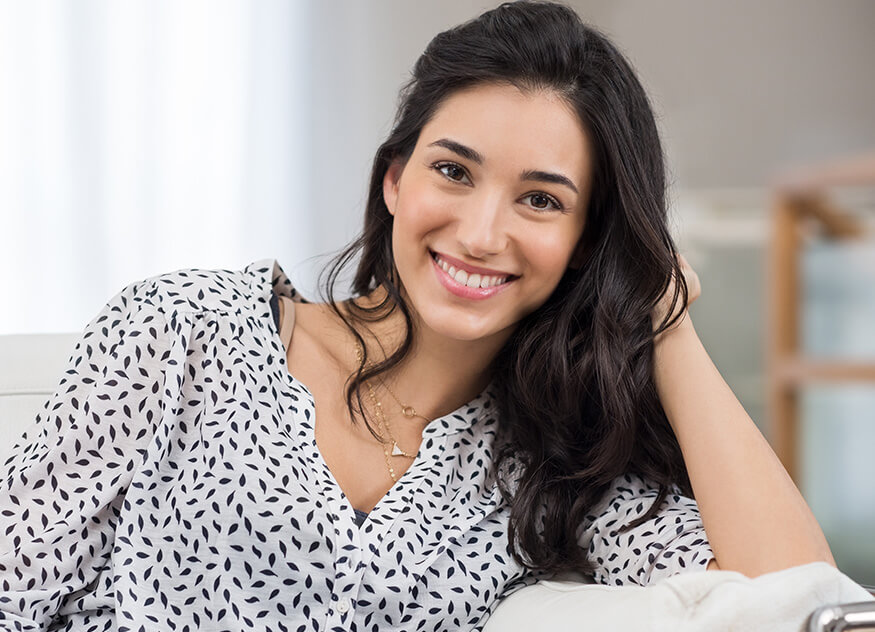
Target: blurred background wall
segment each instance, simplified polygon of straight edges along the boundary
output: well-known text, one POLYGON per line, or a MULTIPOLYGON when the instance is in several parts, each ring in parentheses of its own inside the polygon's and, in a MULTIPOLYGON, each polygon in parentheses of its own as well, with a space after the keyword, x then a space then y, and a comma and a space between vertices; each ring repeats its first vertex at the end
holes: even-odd
MULTIPOLYGON (((135 1, 0 1, 0 334, 79 330, 112 294, 133 280, 181 267, 240 267, 258 258, 277 257, 303 293, 313 296, 324 255, 337 249, 358 232, 372 154, 391 125, 398 88, 432 35, 498 4, 485 1, 323 0, 307 2, 223 0, 135 1)), ((875 149, 875 3, 868 0, 740 0, 729 4, 689 0, 578 0, 568 3, 615 40, 637 68, 657 111, 671 170, 674 234, 705 285, 692 315, 711 355, 754 419, 768 432, 764 392, 765 303, 764 258, 769 232, 770 186, 777 171, 875 149)), ((814 387, 803 395, 800 486, 821 522, 842 568, 860 581, 875 583, 875 458, 875 388, 859 385, 814 387)), ((813 353, 875 359, 875 242, 850 248, 816 243, 805 253, 802 297, 803 345, 813 353)), ((841 193, 866 222, 875 216, 875 193, 865 188, 841 193)))

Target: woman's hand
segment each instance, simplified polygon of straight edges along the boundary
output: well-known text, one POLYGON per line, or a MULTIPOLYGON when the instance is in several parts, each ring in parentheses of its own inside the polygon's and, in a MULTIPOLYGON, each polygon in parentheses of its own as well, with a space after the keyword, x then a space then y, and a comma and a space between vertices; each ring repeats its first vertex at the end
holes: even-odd
MULTIPOLYGON (((698 276, 682 254, 678 254, 678 259, 688 290, 688 299, 686 305, 681 305, 682 300, 675 304, 675 308, 672 316, 681 311, 686 312, 687 308, 701 295, 701 284, 698 276)), ((669 311, 677 280, 673 273, 672 279, 667 289, 658 302, 651 314, 654 332, 664 320, 669 311)), ((678 326, 688 317, 685 313, 678 326)))

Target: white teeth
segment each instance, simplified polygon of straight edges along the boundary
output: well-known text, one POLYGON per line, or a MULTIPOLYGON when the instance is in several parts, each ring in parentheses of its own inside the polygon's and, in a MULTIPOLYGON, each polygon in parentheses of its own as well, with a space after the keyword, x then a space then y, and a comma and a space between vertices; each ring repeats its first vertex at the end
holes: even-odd
POLYGON ((503 284, 509 279, 505 276, 490 276, 473 273, 469 275, 467 272, 461 269, 458 270, 436 255, 435 260, 442 269, 459 284, 474 288, 487 288, 503 284))

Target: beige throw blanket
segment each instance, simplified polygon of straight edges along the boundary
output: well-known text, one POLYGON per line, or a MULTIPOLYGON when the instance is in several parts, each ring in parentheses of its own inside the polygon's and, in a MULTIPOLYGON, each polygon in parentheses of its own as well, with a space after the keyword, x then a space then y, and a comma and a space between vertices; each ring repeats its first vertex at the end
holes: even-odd
POLYGON ((484 632, 592 631, 609 630, 613 632, 701 632, 737 631, 801 632, 810 614, 819 606, 874 600, 867 591, 838 570, 825 563, 819 562, 764 575, 753 579, 732 571, 695 572, 673 576, 646 587, 615 587, 568 581, 545 581, 512 594, 499 605, 485 627, 484 632))

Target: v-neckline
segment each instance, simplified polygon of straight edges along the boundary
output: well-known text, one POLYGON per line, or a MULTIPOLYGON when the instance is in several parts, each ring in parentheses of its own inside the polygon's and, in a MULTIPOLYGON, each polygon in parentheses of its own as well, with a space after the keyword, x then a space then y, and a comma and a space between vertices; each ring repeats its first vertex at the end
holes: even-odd
POLYGON ((309 414, 305 413, 304 418, 299 420, 307 431, 307 439, 312 451, 312 458, 317 467, 322 469, 321 473, 329 477, 333 488, 337 490, 354 515, 361 513, 369 517, 377 510, 387 497, 399 486, 405 475, 413 469, 419 459, 419 453, 413 463, 398 478, 389 489, 378 498, 373 508, 369 511, 355 507, 338 481, 337 477, 329 465, 316 440, 316 408, 315 397, 311 389, 302 381, 292 373, 288 360, 293 331, 285 331, 284 326, 294 327, 297 321, 294 311, 296 305, 294 300, 290 297, 278 296, 279 300, 284 302, 283 307, 280 327, 277 333, 283 346, 286 361, 284 367, 292 384, 302 391, 305 396, 309 414))
POLYGON ((283 345, 279 330, 268 304, 271 293, 290 298, 296 305, 308 302, 292 286, 279 264, 274 261, 273 276, 267 278, 258 310, 265 322, 265 328, 281 357, 278 368, 285 392, 292 401, 286 414, 290 415, 284 430, 295 440, 302 459, 301 466, 307 467, 313 490, 325 504, 328 517, 336 529, 343 529, 359 548, 349 552, 355 564, 368 564, 396 521, 415 509, 413 502, 415 495, 425 482, 434 476, 443 461, 442 457, 458 432, 468 433, 479 423, 496 424, 496 419, 490 410, 494 404, 492 383, 476 397, 449 414, 432 421, 424 430, 418 456, 400 478, 377 502, 361 526, 357 524, 355 509, 329 468, 319 449, 315 439, 315 400, 309 388, 290 371, 287 359, 287 347, 283 345))

